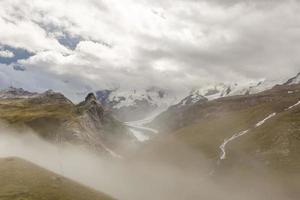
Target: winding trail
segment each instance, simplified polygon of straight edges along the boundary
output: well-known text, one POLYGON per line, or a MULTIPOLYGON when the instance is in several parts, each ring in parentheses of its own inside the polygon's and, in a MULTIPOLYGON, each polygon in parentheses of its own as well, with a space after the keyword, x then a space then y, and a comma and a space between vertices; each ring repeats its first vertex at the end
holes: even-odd
MULTIPOLYGON (((218 147, 221 149, 221 153, 219 159, 222 160, 226 159, 226 145, 230 142, 246 134, 251 130, 259 127, 266 123, 267 121, 276 116, 277 113, 272 113, 262 120, 255 124, 255 126, 251 129, 245 130, 235 134, 229 138, 225 139, 224 142, 218 147)), ((285 109, 284 111, 290 110, 300 105, 300 101, 297 102, 297 103, 285 109)))

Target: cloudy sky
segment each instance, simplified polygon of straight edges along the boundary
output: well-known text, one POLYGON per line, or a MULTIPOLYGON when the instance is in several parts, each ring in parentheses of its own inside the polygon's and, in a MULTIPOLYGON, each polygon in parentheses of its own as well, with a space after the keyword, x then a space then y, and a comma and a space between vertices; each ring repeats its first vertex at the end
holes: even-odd
POLYGON ((84 92, 92 90, 116 87, 139 88, 153 86, 158 86, 166 88, 190 88, 212 82, 249 81, 263 78, 274 79, 279 79, 291 77, 300 71, 300 2, 294 0, 113 0, 0 0, 0 88, 9 85, 20 86, 33 90, 42 90, 50 88, 71 92, 84 92))

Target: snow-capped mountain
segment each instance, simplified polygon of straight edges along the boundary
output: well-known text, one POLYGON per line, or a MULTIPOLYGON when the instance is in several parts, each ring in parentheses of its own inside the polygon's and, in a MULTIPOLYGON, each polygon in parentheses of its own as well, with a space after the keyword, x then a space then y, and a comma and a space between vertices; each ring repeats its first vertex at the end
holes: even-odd
POLYGON ((230 96, 241 95, 247 95, 257 93, 271 88, 279 82, 274 81, 270 81, 260 80, 259 81, 255 81, 242 83, 226 83, 228 84, 222 83, 204 85, 198 88, 194 89, 185 97, 177 104, 171 107, 179 108, 185 106, 189 106, 197 103, 201 103, 224 97, 230 96))
MULTIPOLYGON (((196 103, 199 103, 216 99, 229 96, 244 95, 248 95, 257 93, 270 89, 276 85, 279 84, 283 84, 284 82, 285 81, 265 80, 256 80, 258 81, 253 81, 241 83, 221 83, 206 85, 200 87, 196 89, 193 89, 188 96, 183 99, 180 103, 176 105, 176 107, 181 106, 185 106, 192 105, 196 103)), ((293 81, 296 82, 297 78, 294 78, 293 81)))
POLYGON ((300 73, 299 73, 294 77, 293 77, 286 82, 285 85, 289 85, 298 84, 300 83, 300 73))
POLYGON ((188 96, 181 100, 178 104, 174 105, 174 107, 180 107, 192 105, 197 103, 204 102, 205 102, 209 100, 204 96, 201 94, 199 90, 195 90, 191 92, 188 96))
POLYGON ((158 113, 166 110, 170 107, 178 107, 176 108, 187 106, 228 96, 245 95, 255 94, 272 88, 276 85, 288 85, 300 83, 300 73, 288 80, 270 80, 264 79, 241 82, 225 83, 217 83, 201 85, 197 88, 195 88, 189 92, 179 94, 174 91, 167 90, 155 87, 142 90, 138 90, 134 89, 130 90, 115 89, 111 90, 100 90, 96 92, 97 99, 104 105, 112 111, 115 117, 122 121, 134 121, 143 119, 148 117, 155 113, 158 113))
POLYGON ((253 82, 241 84, 236 83, 230 84, 226 84, 222 83, 205 85, 186 93, 178 94, 176 92, 154 87, 142 90, 135 90, 137 89, 127 90, 116 89, 110 90, 100 90, 96 92, 97 99, 107 108, 109 108, 113 113, 115 117, 122 121, 134 121, 143 119, 148 117, 154 113, 158 113, 164 111, 172 106, 181 107, 195 104, 196 103, 202 102, 228 96, 250 94, 262 91, 266 89, 270 89, 274 84, 262 80, 262 81, 253 82))
POLYGON ((194 94, 198 94, 203 96, 210 100, 228 96, 243 95, 247 95, 257 93, 271 88, 279 82, 272 81, 260 80, 258 81, 254 81, 243 83, 228 83, 226 84, 222 83, 214 85, 210 85, 201 87, 200 88, 193 91, 194 94))
POLYGON ((117 118, 122 121, 133 121, 143 119, 160 110, 164 110, 168 108, 168 107, 177 103, 185 96, 183 95, 179 95, 174 92, 167 90, 161 89, 156 87, 152 87, 147 89, 141 90, 131 89, 133 90, 123 90, 119 89, 109 90, 101 90, 96 92, 97 99, 105 106, 110 109, 117 118))

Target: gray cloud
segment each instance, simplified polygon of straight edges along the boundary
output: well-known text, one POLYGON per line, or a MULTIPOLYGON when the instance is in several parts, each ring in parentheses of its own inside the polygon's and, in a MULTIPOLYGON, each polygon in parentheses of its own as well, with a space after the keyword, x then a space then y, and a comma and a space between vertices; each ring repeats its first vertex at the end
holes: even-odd
POLYGON ((69 83, 65 89, 80 92, 86 88, 93 89, 103 88, 118 84, 122 87, 148 87, 154 84, 162 87, 187 89, 212 81, 236 81, 266 78, 273 79, 285 79, 300 71, 299 63, 300 19, 298 15, 300 8, 300 1, 292 0, 285 1, 269 0, 255 1, 241 0, 202 0, 148 1, 125 0, 121 2, 116 0, 106 1, 84 0, 77 0, 70 3, 66 0, 56 0, 48 2, 35 0, 30 4, 19 0, 13 1, 5 0, 0 2, 0 6, 4 8, 0 13, 0 25, 8 31, 0 33, 0 43, 16 48, 23 48, 30 52, 35 52, 33 56, 15 62, 25 66, 28 72, 45 77, 49 82, 42 84, 44 88, 58 87, 49 80, 57 80, 61 83, 69 83))

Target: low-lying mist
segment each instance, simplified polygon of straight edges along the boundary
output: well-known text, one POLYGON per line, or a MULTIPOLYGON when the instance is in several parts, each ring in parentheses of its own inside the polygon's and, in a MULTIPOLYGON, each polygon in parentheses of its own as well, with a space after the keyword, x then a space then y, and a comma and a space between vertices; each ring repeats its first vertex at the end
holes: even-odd
POLYGON ((82 147, 67 145, 56 145, 48 142, 38 137, 34 133, 28 132, 24 133, 20 133, 4 128, 0 129, 0 157, 19 157, 29 161, 69 178, 108 194, 115 198, 123 200, 196 200, 200 199, 209 200, 219 199, 226 200, 248 200, 259 199, 264 200, 269 199, 276 200, 289 199, 280 188, 279 186, 258 176, 236 176, 232 174, 223 175, 220 179, 217 174, 212 176, 206 172, 213 170, 204 157, 193 151, 189 151, 187 147, 180 153, 185 155, 189 163, 184 163, 180 166, 172 163, 156 161, 145 157, 142 159, 119 159, 102 156, 93 153, 82 147), (194 161, 197 156, 200 160, 194 161))

